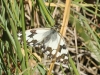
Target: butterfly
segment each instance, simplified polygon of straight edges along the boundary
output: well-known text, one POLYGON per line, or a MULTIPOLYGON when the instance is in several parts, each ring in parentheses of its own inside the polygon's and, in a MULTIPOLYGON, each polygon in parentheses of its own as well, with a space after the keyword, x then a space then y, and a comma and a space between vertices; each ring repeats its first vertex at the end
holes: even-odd
MULTIPOLYGON (((30 29, 25 31, 26 37, 27 45, 34 47, 38 47, 41 48, 41 52, 46 55, 51 59, 53 59, 53 58, 56 52, 58 53, 56 55, 57 60, 56 58, 56 60, 59 62, 64 62, 65 63, 68 59, 68 55, 67 57, 68 52, 67 48, 66 43, 63 37, 60 36, 62 35, 55 30, 51 28, 33 28, 35 29, 30 29), (57 51, 58 45, 59 47, 59 51, 57 52, 57 51)), ((18 40, 21 41, 22 39, 21 40, 22 34, 20 33, 18 33, 18 40)))

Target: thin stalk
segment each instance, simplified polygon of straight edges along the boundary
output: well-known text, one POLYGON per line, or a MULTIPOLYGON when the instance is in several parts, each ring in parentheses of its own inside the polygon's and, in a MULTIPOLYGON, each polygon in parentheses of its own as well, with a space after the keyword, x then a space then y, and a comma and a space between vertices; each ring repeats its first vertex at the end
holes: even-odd
POLYGON ((51 15, 50 14, 50 13, 46 7, 43 1, 44 0, 37 0, 38 3, 44 14, 46 18, 52 27, 53 25, 54 27, 55 22, 51 15))
POLYGON ((22 28, 22 32, 23 36, 22 34, 23 38, 24 45, 25 57, 25 64, 27 68, 28 66, 28 55, 26 42, 25 29, 25 18, 24 7, 23 2, 24 4, 23 0, 20 1, 21 7, 21 20, 22 28))
MULTIPOLYGON (((26 69, 25 62, 25 60, 22 54, 20 45, 18 41, 17 34, 13 23, 11 17, 10 20, 12 31, 15 42, 16 46, 16 52, 20 61, 21 62, 23 63, 21 63, 22 71, 26 69)), ((27 75, 25 72, 24 75, 27 75)))
POLYGON ((75 65, 71 57, 70 56, 69 54, 69 61, 71 65, 72 69, 73 68, 75 75, 80 75, 76 67, 75 66, 75 65))

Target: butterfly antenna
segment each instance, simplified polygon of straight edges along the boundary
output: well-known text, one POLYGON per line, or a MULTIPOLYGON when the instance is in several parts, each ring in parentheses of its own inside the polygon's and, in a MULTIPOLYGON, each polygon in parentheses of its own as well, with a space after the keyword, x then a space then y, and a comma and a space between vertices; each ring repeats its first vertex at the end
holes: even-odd
POLYGON ((65 9, 64 14, 63 21, 60 32, 61 36, 57 49, 56 53, 55 54, 54 58, 51 63, 50 66, 50 68, 47 75, 51 75, 51 71, 53 70, 54 65, 56 61, 56 56, 59 51, 60 47, 60 43, 62 36, 65 36, 68 23, 69 16, 70 10, 70 6, 71 0, 66 0, 65 9))

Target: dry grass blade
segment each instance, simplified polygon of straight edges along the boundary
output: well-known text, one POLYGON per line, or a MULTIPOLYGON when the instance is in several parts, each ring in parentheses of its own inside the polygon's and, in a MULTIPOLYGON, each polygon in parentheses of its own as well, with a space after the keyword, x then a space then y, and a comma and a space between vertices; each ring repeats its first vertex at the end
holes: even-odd
MULTIPOLYGON (((63 22, 60 32, 61 34, 61 36, 65 36, 66 32, 66 28, 67 26, 65 25, 68 25, 68 22, 70 10, 70 5, 71 1, 70 0, 66 0, 65 9, 64 13, 63 22)), ((51 75, 51 71, 53 70, 54 64, 56 60, 56 55, 59 50, 59 46, 58 45, 57 51, 55 55, 54 59, 51 64, 50 66, 50 70, 48 71, 48 75, 51 75)))
POLYGON ((62 26, 60 32, 62 36, 65 36, 68 23, 69 18, 70 8, 71 0, 70 0, 66 1, 66 2, 64 14, 62 26))

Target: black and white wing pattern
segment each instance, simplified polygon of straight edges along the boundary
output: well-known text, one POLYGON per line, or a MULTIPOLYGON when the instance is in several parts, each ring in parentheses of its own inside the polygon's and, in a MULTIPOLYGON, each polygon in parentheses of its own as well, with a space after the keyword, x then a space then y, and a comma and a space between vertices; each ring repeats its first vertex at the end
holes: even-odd
MULTIPOLYGON (((41 51, 42 51, 44 55, 45 53, 48 57, 52 59, 56 52, 59 44, 60 47, 59 52, 57 52, 56 59, 57 57, 57 61, 59 61, 63 62, 64 60, 68 60, 68 55, 67 57, 68 51, 66 45, 66 43, 64 39, 65 38, 62 38, 60 34, 53 29, 49 28, 36 28, 34 29, 26 30, 25 34, 26 32, 26 40, 28 45, 34 47, 39 47, 37 46, 41 45, 41 51)), ((22 34, 20 33, 18 33, 18 40, 22 40, 21 39, 22 34)))

